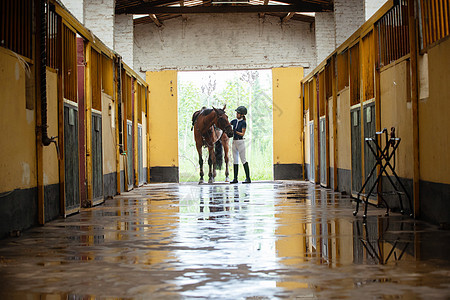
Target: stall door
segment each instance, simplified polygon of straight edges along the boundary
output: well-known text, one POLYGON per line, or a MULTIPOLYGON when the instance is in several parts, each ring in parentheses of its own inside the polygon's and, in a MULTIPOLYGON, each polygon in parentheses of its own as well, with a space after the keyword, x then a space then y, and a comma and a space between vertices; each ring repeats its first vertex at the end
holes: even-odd
POLYGON ((132 121, 128 120, 127 121, 127 163, 128 167, 127 171, 128 177, 128 189, 132 189, 133 187, 134 172, 133 163, 133 128, 132 121))
POLYGON ((103 202, 103 188, 102 151, 102 122, 101 115, 92 112, 92 157, 93 191, 93 204, 95 205, 103 202))
POLYGON ((78 140, 78 110, 76 106, 64 102, 64 152, 65 186, 65 215, 70 214, 78 211, 80 207, 79 174, 78 140))
POLYGON ((320 138, 320 184, 325 187, 327 186, 327 159, 328 159, 326 155, 326 136, 327 132, 326 127, 326 119, 325 117, 321 117, 319 122, 320 122, 319 132, 320 138))
POLYGON ((362 186, 362 170, 361 147, 361 114, 360 116, 361 111, 359 107, 358 108, 351 110, 351 153, 352 175, 352 193, 358 193, 362 186))
POLYGON ((144 183, 144 179, 143 160, 142 137, 142 125, 140 124, 138 124, 138 164, 139 180, 139 184, 143 184, 144 183))
POLYGON ((315 122, 311 121, 309 126, 310 128, 310 175, 309 179, 311 182, 315 182, 315 169, 314 144, 314 123, 315 122))
MULTIPOLYGON (((376 130, 375 121, 375 103, 373 102, 364 106, 364 134, 365 138, 374 138, 376 130)), ((369 174, 376 162, 375 156, 369 148, 366 141, 364 144, 364 169, 365 178, 368 178, 369 174)), ((371 187, 376 181, 376 177, 377 173, 375 172, 369 180, 366 186, 365 191, 367 193, 369 192, 371 187)), ((371 145, 375 148, 373 144, 371 145)))

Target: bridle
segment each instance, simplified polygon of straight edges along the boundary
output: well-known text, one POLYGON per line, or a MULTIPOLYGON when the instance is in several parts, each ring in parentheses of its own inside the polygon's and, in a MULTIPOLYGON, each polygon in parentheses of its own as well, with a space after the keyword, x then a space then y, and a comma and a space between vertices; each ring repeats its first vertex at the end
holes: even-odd
MULTIPOLYGON (((221 139, 226 128, 229 127, 231 128, 231 125, 228 125, 227 126, 226 121, 223 116, 226 113, 219 114, 221 113, 216 112, 217 117, 217 126, 220 130, 221 129, 222 132, 218 140, 220 140, 221 139), (222 126, 223 128, 223 129, 221 128, 222 126)), ((213 145, 209 145, 208 141, 207 140, 204 135, 207 134, 209 135, 210 129, 208 129, 208 131, 203 134, 202 135, 203 138, 205 143, 208 147, 213 147, 213 145)), ((202 112, 198 115, 200 116, 203 112, 202 112)), ((215 128, 216 126, 215 124, 214 124, 213 125, 215 128)), ((199 129, 196 130, 200 131, 199 129)), ((196 123, 197 119, 195 122, 196 123)), ((198 120, 198 117, 197 118, 198 120)))

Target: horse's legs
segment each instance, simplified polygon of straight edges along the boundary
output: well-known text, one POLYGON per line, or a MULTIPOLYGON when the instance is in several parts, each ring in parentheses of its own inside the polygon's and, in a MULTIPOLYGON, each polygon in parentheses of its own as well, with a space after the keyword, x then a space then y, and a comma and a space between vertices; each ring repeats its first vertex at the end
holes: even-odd
POLYGON ((224 149, 224 153, 225 169, 225 175, 226 177, 225 182, 229 182, 229 170, 228 165, 229 161, 228 154, 229 148, 228 139, 225 135, 226 138, 222 138, 222 144, 224 149))
POLYGON ((199 157, 200 175, 200 177, 199 184, 203 183, 204 179, 203 178, 204 174, 203 170, 203 166, 202 149, 202 145, 197 143, 196 148, 197 146, 197 150, 199 157))
POLYGON ((209 167, 209 183, 213 183, 214 182, 215 172, 215 158, 214 147, 208 147, 209 153, 209 157, 208 161, 209 167))

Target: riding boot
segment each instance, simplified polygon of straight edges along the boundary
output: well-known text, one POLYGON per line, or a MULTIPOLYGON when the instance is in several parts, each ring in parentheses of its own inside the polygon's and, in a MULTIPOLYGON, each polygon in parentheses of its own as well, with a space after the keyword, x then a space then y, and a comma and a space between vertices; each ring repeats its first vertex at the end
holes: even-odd
POLYGON ((234 164, 233 167, 234 174, 234 178, 233 181, 230 182, 230 184, 233 184, 238 183, 238 169, 239 165, 238 164, 234 164))
POLYGON ((247 161, 244 165, 243 163, 244 171, 245 169, 246 178, 244 182, 242 183, 251 183, 249 168, 248 162, 247 161))

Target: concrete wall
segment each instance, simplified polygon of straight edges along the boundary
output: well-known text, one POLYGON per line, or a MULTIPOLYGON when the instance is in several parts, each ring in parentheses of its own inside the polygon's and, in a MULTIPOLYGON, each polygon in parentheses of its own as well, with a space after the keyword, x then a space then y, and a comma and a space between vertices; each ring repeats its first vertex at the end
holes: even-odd
POLYGON ((129 66, 133 68, 134 65, 133 54, 134 34, 133 17, 132 15, 116 15, 114 23, 114 50, 119 53, 122 57, 123 61, 129 66))
POLYGON ((104 0, 100 1, 96 0, 84 0, 84 24, 88 29, 92 30, 95 35, 102 40, 103 43, 110 48, 113 49, 114 45, 114 32, 115 6, 115 0, 104 0))
POLYGON ((314 31, 307 22, 290 21, 282 25, 277 17, 266 16, 264 20, 255 15, 245 14, 200 14, 198 15, 190 15, 186 22, 179 18, 165 21, 164 26, 159 28, 152 24, 143 24, 135 26, 134 68, 149 71, 167 69, 192 70, 243 69, 300 66, 313 68, 315 63, 314 31))

